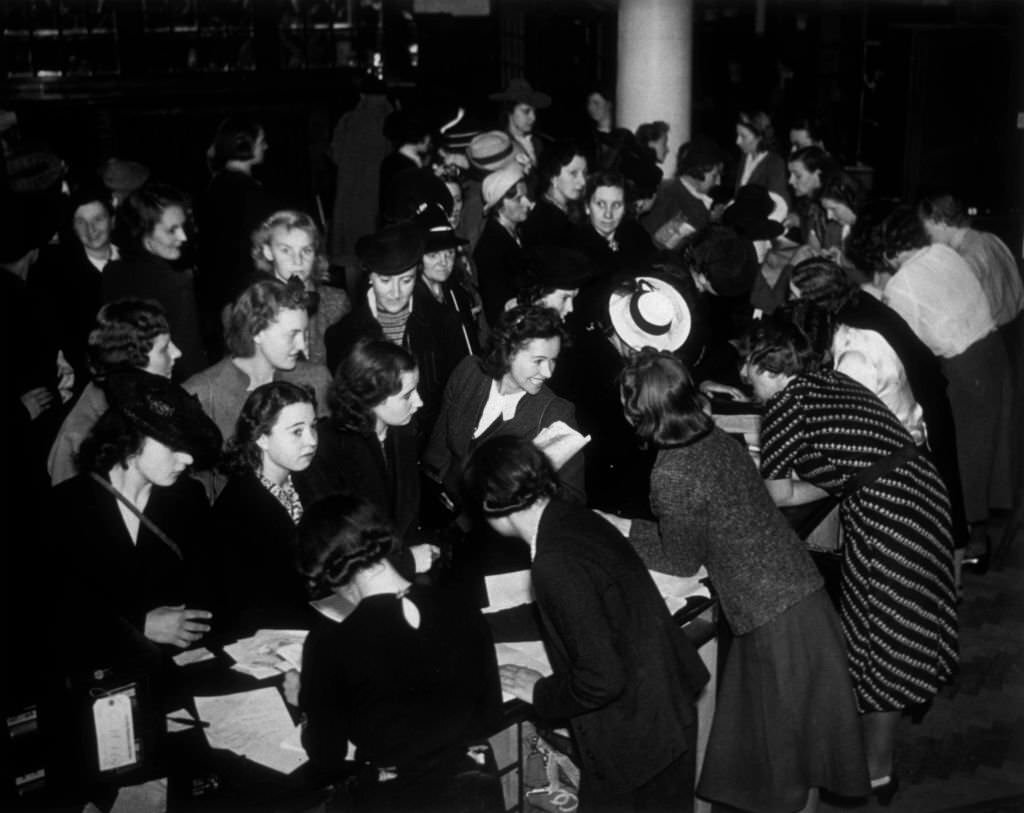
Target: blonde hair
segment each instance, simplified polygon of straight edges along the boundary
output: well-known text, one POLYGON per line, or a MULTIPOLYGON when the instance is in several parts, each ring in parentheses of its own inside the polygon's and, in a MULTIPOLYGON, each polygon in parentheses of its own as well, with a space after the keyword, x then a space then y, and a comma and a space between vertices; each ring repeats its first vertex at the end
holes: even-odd
POLYGON ((256 269, 268 273, 274 273, 274 264, 264 256, 263 247, 270 244, 274 230, 279 227, 289 231, 297 229, 307 232, 311 236, 316 256, 311 274, 311 279, 318 280, 326 274, 328 262, 323 249, 323 241, 319 227, 312 217, 304 212, 289 209, 276 211, 264 220, 253 232, 251 238, 251 255, 256 269))

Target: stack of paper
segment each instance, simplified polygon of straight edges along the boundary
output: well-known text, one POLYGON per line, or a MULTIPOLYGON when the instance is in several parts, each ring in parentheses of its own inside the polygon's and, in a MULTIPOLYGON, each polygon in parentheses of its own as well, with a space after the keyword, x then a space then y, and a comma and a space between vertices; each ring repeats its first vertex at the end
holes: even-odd
POLYGON ((223 647, 224 652, 237 662, 231 668, 258 679, 265 679, 281 673, 301 669, 302 647, 308 632, 304 630, 272 630, 262 629, 254 635, 223 647))
MULTIPOLYGON (((553 671, 542 641, 526 641, 528 642, 505 643, 494 644, 499 666, 510 664, 530 668, 546 676, 551 675, 553 671)), ((503 690, 503 697, 505 701, 514 700, 515 696, 503 690)))
POLYGON ((194 698, 197 711, 202 721, 207 724, 204 732, 211 747, 225 749, 279 772, 289 774, 309 760, 300 744, 299 727, 294 724, 277 689, 265 688, 252 691, 220 696, 194 698))

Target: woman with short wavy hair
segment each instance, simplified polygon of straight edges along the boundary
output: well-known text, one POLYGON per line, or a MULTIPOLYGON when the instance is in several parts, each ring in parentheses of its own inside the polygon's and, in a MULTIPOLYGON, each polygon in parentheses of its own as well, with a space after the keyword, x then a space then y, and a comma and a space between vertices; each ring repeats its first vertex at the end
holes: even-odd
POLYGON ((714 425, 705 401, 685 365, 670 353, 646 349, 630 360, 622 372, 620 390, 624 414, 641 441, 659 449, 650 480, 653 520, 609 518, 630 540, 650 569, 691 577, 703 565, 713 582, 734 637, 719 681, 719 713, 715 716, 698 791, 701 796, 743 811, 793 811, 814 809, 819 787, 846 796, 864 795, 868 785, 856 707, 844 658, 842 632, 819 575, 803 544, 774 505, 747 451, 714 425))

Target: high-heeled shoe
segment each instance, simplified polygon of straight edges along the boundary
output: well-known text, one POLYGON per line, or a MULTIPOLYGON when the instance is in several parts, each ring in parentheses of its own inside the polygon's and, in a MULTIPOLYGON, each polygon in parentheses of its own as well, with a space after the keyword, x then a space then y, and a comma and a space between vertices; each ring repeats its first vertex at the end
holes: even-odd
POLYGON ((871 791, 871 795, 879 806, 885 807, 889 806, 898 790, 899 786, 899 777, 894 774, 883 784, 872 787, 871 791))

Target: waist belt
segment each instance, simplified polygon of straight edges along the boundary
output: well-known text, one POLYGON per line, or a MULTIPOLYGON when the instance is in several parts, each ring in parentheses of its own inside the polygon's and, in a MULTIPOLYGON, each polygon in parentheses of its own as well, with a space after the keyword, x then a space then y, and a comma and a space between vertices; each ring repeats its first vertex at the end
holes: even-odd
POLYGON ((915 444, 909 444, 891 453, 858 471, 845 485, 841 494, 841 498, 845 499, 865 487, 869 486, 885 475, 895 470, 905 463, 922 455, 919 449, 915 444))

